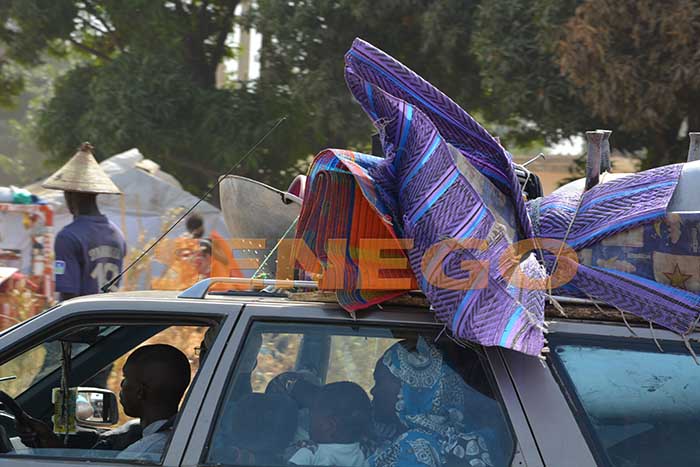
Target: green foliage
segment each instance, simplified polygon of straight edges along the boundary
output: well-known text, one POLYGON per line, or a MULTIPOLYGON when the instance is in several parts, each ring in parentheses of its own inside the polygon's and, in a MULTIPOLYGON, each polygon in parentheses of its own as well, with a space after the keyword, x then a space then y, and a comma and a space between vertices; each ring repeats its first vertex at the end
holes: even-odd
POLYGON ((39 65, 42 61, 42 57, 46 51, 59 55, 65 54, 66 50, 57 40, 69 38, 74 28, 74 19, 77 14, 77 3, 71 0, 4 0, 0 5, 0 42, 4 46, 6 58, 19 64, 27 66, 39 65))
MULTIPOLYGON (((87 139, 96 144, 98 159, 136 146, 193 189, 204 189, 237 160, 283 114, 289 118, 238 172, 284 187, 292 173, 307 162, 309 156, 326 147, 369 148, 372 126, 350 95, 344 83, 342 57, 355 37, 362 37, 403 61, 481 120, 510 147, 535 152, 531 145, 548 143, 595 128, 613 128, 612 146, 628 150, 648 149, 648 165, 673 159, 659 154, 675 154, 679 122, 687 119, 692 129, 700 128, 698 109, 694 43, 698 16, 688 0, 674 0, 675 7, 666 9, 651 0, 641 2, 636 15, 633 1, 575 0, 501 0, 495 3, 476 0, 258 0, 247 17, 236 16, 237 0, 0 0, 0 105, 18 105, 30 114, 7 127, 21 135, 25 149, 33 137, 56 165, 71 156, 79 143, 87 139), (237 53, 232 40, 234 24, 252 25, 263 34, 260 79, 216 89, 216 67, 237 53), (31 88, 27 75, 53 56, 72 63, 55 81, 52 92, 41 93, 43 99, 28 106, 22 91, 31 88), (682 67, 662 54, 667 51, 685 61, 682 67), (628 36, 639 42, 630 49, 625 43, 628 36), (651 121, 666 124, 647 132, 651 121), (629 85, 638 75, 645 79, 629 85), (683 19, 681 11, 693 12, 683 19)), ((11 157, 20 150, 0 144, 0 152, 11 157)))
MULTIPOLYGON (((174 171, 185 185, 200 188, 213 181, 243 154, 253 140, 260 138, 284 109, 277 109, 274 102, 266 103, 263 97, 244 87, 233 90, 200 88, 193 85, 187 70, 182 63, 167 56, 137 56, 133 54, 123 54, 105 66, 82 66, 72 70, 56 82, 56 96, 41 114, 39 124, 39 143, 58 160, 73 152, 82 139, 97 142, 97 157, 101 158, 134 147, 157 160, 167 170, 174 171)), ((255 160, 259 163, 248 166, 249 174, 257 170, 257 165, 264 165, 269 173, 286 168, 289 164, 287 154, 294 149, 272 144, 263 148, 255 160)), ((290 134, 286 141, 293 141, 290 134)))
POLYGON ((7 71, 7 66, 0 61, 0 108, 11 108, 16 105, 15 98, 22 90, 24 87, 24 81, 22 77, 11 71, 7 71))
POLYGON ((5 155, 5 164, 0 164, 0 185, 14 184, 20 186, 33 182, 46 173, 49 167, 44 167, 46 156, 37 148, 35 131, 36 117, 38 112, 52 96, 51 85, 54 79, 66 70, 71 61, 70 57, 65 57, 58 65, 55 59, 49 60, 46 64, 28 69, 18 69, 18 75, 23 82, 24 92, 18 96, 12 99, 13 107, 5 109, 0 109, 0 153, 5 155))
POLYGON ((700 60, 695 39, 700 33, 700 13, 694 0, 675 0, 671 3, 648 0, 611 2, 606 0, 589 0, 577 10, 576 15, 567 22, 563 39, 558 50, 562 70, 576 89, 582 100, 591 111, 602 118, 617 122, 620 128, 632 132, 649 150, 645 166, 661 165, 685 160, 688 142, 685 137, 679 138, 680 129, 687 124, 691 131, 700 130, 700 60))
POLYGON ((486 110, 486 118, 510 124, 511 133, 505 136, 519 142, 542 136, 550 144, 568 136, 601 126, 602 122, 594 120, 572 91, 568 82, 562 78, 555 52, 561 33, 561 27, 573 14, 580 0, 503 0, 495 2, 483 2, 479 5, 472 49, 477 56, 483 79, 484 89, 495 104, 486 110))
POLYGON ((321 143, 315 148, 369 145, 372 128, 367 118, 353 100, 345 86, 342 58, 355 37, 360 37, 374 44, 403 61, 470 111, 477 111, 484 103, 480 89, 480 78, 475 61, 468 48, 476 2, 455 0, 425 1, 315 0, 284 2, 273 0, 261 0, 254 20, 264 38, 261 54, 261 84, 288 90, 293 102, 303 109, 305 133, 311 136, 311 142, 321 143))

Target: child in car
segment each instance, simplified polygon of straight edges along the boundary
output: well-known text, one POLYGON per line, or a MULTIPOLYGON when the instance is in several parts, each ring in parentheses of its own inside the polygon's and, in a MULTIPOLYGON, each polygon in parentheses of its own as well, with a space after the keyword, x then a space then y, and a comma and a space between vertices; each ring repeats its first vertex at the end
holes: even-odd
POLYGON ((311 440, 303 445, 289 460, 290 464, 299 465, 354 467, 362 467, 367 465, 365 456, 360 445, 360 441, 370 428, 371 412, 371 403, 365 391, 357 384, 350 382, 337 382, 325 385, 317 393, 311 408, 310 434, 311 440))

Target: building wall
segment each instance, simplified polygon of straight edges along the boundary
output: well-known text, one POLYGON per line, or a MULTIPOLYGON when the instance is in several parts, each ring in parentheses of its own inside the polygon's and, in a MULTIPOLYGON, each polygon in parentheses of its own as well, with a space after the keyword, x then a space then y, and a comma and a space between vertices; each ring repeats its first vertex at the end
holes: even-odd
MULTIPOLYGON (((562 182, 570 177, 569 168, 575 166, 576 156, 549 155, 544 159, 540 159, 528 166, 528 168, 539 176, 543 186, 544 193, 548 194, 558 188, 562 182)), ((613 167, 612 171, 616 173, 621 173, 636 172, 639 168, 636 160, 619 155, 613 154, 611 158, 613 167)), ((532 155, 514 155, 514 159, 516 163, 521 163, 525 162, 533 157, 532 155)))

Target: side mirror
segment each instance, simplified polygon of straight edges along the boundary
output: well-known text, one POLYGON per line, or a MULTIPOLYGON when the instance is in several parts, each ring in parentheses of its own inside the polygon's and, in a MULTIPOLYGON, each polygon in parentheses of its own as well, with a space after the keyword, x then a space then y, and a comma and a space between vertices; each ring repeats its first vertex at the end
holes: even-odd
POLYGON ((79 387, 77 392, 76 405, 76 420, 78 424, 96 427, 108 427, 116 424, 119 419, 119 406, 116 395, 111 391, 107 389, 86 387, 79 387))

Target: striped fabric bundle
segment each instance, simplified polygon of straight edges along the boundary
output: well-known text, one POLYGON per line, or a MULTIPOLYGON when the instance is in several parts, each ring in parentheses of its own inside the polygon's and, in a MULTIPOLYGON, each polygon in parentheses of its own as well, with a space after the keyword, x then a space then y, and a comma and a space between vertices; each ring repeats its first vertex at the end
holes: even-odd
POLYGON ((437 317, 455 336, 487 346, 499 346, 538 356, 543 348, 544 298, 555 272, 569 273, 571 281, 558 290, 596 298, 680 333, 686 333, 700 316, 700 296, 631 274, 578 263, 577 252, 618 233, 662 218, 679 179, 680 166, 671 166, 636 174, 596 186, 583 195, 580 191, 560 191, 525 206, 509 153, 468 114, 437 89, 391 57, 363 41, 356 39, 346 57, 345 79, 351 91, 380 133, 386 159, 340 150, 321 151, 311 167, 297 234, 309 248, 297 257, 309 262, 316 257, 325 271, 320 288, 337 290, 339 303, 349 311, 359 310, 401 294, 418 285, 427 296, 437 317), (536 245, 548 272, 530 251, 536 245), (519 250, 521 242, 530 244, 519 250))
POLYGON ((303 250, 295 253, 301 264, 312 264, 317 260, 325 272, 321 286, 326 289, 336 290, 339 303, 349 311, 365 308, 397 296, 417 287, 414 276, 407 269, 388 271, 383 276, 395 286, 387 290, 378 289, 375 284, 367 284, 360 281, 381 269, 375 258, 363 256, 362 267, 369 271, 361 275, 360 264, 360 254, 367 251, 390 250, 400 251, 398 258, 406 258, 393 225, 393 217, 379 195, 381 189, 367 173, 367 168, 379 166, 383 159, 346 150, 325 150, 316 156, 307 180, 307 191, 297 229, 297 236, 313 250, 304 254, 303 250))
POLYGON ((652 222, 666 215, 667 207, 677 185, 682 168, 682 163, 657 168, 634 174, 596 185, 585 193, 580 189, 560 189, 545 197, 530 202, 528 207, 535 226, 535 235, 563 239, 571 223, 571 228, 567 238, 567 244, 577 250, 594 244, 616 233, 629 229, 646 222, 652 222))
MULTIPOLYGON (((630 175, 597 185, 584 193, 579 189, 559 189, 548 196, 530 202, 528 206, 537 236, 562 239, 580 255, 583 250, 624 231, 665 219, 667 214, 667 208, 675 190, 683 165, 676 164, 657 168, 630 175)), ((568 283, 554 293, 597 299, 684 335, 691 331, 700 316, 700 296, 684 290, 659 283, 643 276, 607 267, 594 266, 582 261, 577 265, 576 275, 568 283)), ((548 269, 551 273, 556 260, 555 252, 545 252, 544 257, 548 269)), ((645 256, 651 256, 651 245, 647 245, 645 256)), ((560 264, 570 260, 560 258, 560 264)))
POLYGON ((406 291, 375 291, 360 287, 373 264, 357 265, 363 249, 355 250, 362 239, 402 238, 411 241, 407 253, 414 276, 429 299, 438 319, 446 324, 456 336, 486 345, 499 345, 535 355, 543 348, 543 295, 541 291, 516 288, 508 283, 516 270, 534 278, 544 278, 544 272, 532 255, 522 262, 507 254, 511 245, 532 231, 509 156, 498 143, 467 114, 443 94, 392 58, 362 41, 357 40, 347 55, 346 80, 353 94, 375 123, 382 136, 386 159, 335 150, 323 151, 314 161, 308 181, 308 194, 302 209, 298 237, 303 238, 324 267, 330 264, 328 239, 349 238, 344 270, 346 288, 338 291, 339 302, 348 310, 360 309, 406 291), (492 210, 484 198, 501 207, 492 210), (378 66, 386 71, 380 73, 371 72, 378 66), (362 208, 367 201, 374 209, 362 208))

